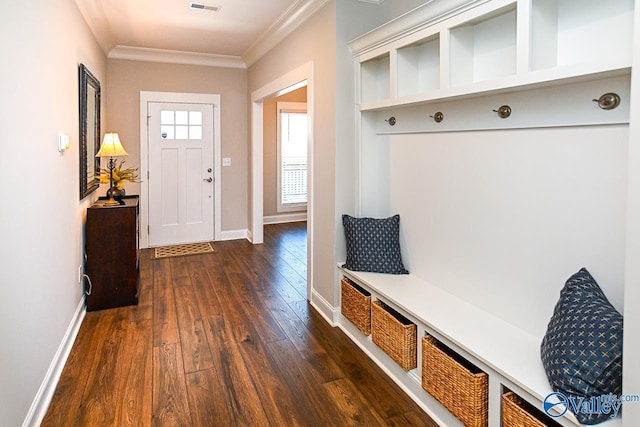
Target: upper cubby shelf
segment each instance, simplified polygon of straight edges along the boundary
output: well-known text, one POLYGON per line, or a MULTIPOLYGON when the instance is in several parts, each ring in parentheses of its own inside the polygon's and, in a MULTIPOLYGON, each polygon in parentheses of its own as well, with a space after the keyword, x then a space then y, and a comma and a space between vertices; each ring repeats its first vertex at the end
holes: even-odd
MULTIPOLYGON (((449 29, 449 87, 457 87, 483 81, 495 80, 516 74, 516 13, 515 4, 478 17, 449 29)), ((442 85, 446 85, 445 78, 442 85)))
POLYGON ((388 53, 378 57, 362 62, 360 68, 360 76, 362 88, 362 102, 371 102, 390 98, 390 57, 388 53))
POLYGON ((437 34, 429 38, 401 48, 397 50, 397 92, 398 96, 412 95, 416 92, 422 93, 437 90, 440 86, 440 57, 439 53, 440 45, 439 35, 437 34))
POLYGON ((476 0, 468 2, 452 2, 451 9, 436 9, 439 5, 430 2, 389 23, 353 41, 350 45, 360 64, 359 80, 361 110, 365 111, 495 93, 625 74, 630 73, 634 0, 612 0, 605 2, 594 0, 476 0))
POLYGON ((615 63, 621 60, 631 61, 632 32, 634 0, 613 0, 605 2, 594 0, 529 0, 527 3, 531 26, 528 32, 529 40, 530 71, 587 63, 615 63))

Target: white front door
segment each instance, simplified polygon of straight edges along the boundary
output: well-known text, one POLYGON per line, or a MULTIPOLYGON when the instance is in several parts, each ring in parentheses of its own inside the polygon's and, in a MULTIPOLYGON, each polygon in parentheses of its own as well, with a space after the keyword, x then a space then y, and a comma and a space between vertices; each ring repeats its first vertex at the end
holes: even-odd
POLYGON ((148 170, 149 206, 149 247, 157 246, 208 241, 214 240, 214 135, 213 104, 189 104, 148 102, 148 135, 149 163, 148 170))

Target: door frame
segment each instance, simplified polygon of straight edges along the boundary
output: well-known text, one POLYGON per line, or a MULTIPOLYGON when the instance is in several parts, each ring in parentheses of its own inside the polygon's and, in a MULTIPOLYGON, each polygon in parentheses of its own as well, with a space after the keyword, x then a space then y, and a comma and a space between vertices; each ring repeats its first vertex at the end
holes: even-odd
POLYGON ((313 183, 314 157, 313 153, 314 141, 314 107, 313 62, 310 61, 287 73, 251 93, 251 200, 250 221, 248 233, 249 240, 254 244, 261 244, 264 240, 263 172, 263 102, 270 99, 280 96, 302 87, 307 86, 308 143, 308 191, 307 214, 307 298, 310 302, 313 291, 313 253, 314 187, 313 183))
POLYGON ((214 188, 214 240, 221 240, 221 171, 222 167, 221 154, 221 96, 217 94, 208 94, 165 92, 140 91, 140 175, 142 179, 140 187, 140 248, 149 248, 149 194, 148 181, 149 163, 148 130, 148 102, 161 103, 209 104, 213 106, 213 124, 214 188))

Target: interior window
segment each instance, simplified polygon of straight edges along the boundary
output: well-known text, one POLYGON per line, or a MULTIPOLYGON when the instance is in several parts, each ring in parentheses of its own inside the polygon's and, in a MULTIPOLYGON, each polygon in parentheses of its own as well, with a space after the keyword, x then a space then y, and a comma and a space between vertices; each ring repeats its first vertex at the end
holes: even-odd
POLYGON ((307 162, 308 128, 306 103, 293 103, 281 102, 277 104, 278 114, 278 136, 277 140, 278 164, 278 212, 305 211, 307 204, 307 162))

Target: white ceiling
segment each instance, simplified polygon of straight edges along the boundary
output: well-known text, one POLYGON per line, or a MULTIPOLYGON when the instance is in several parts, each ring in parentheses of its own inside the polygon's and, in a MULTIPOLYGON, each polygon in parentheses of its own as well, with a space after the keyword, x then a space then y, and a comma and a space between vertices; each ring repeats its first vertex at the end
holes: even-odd
POLYGON ((249 56, 256 46, 278 32, 281 27, 291 26, 290 21, 299 21, 302 16, 308 17, 328 0, 197 0, 193 2, 221 8, 218 12, 206 10, 196 10, 189 8, 190 0, 75 0, 79 8, 106 54, 124 47, 130 47, 157 50, 188 52, 200 54, 221 55, 239 58, 249 56))

